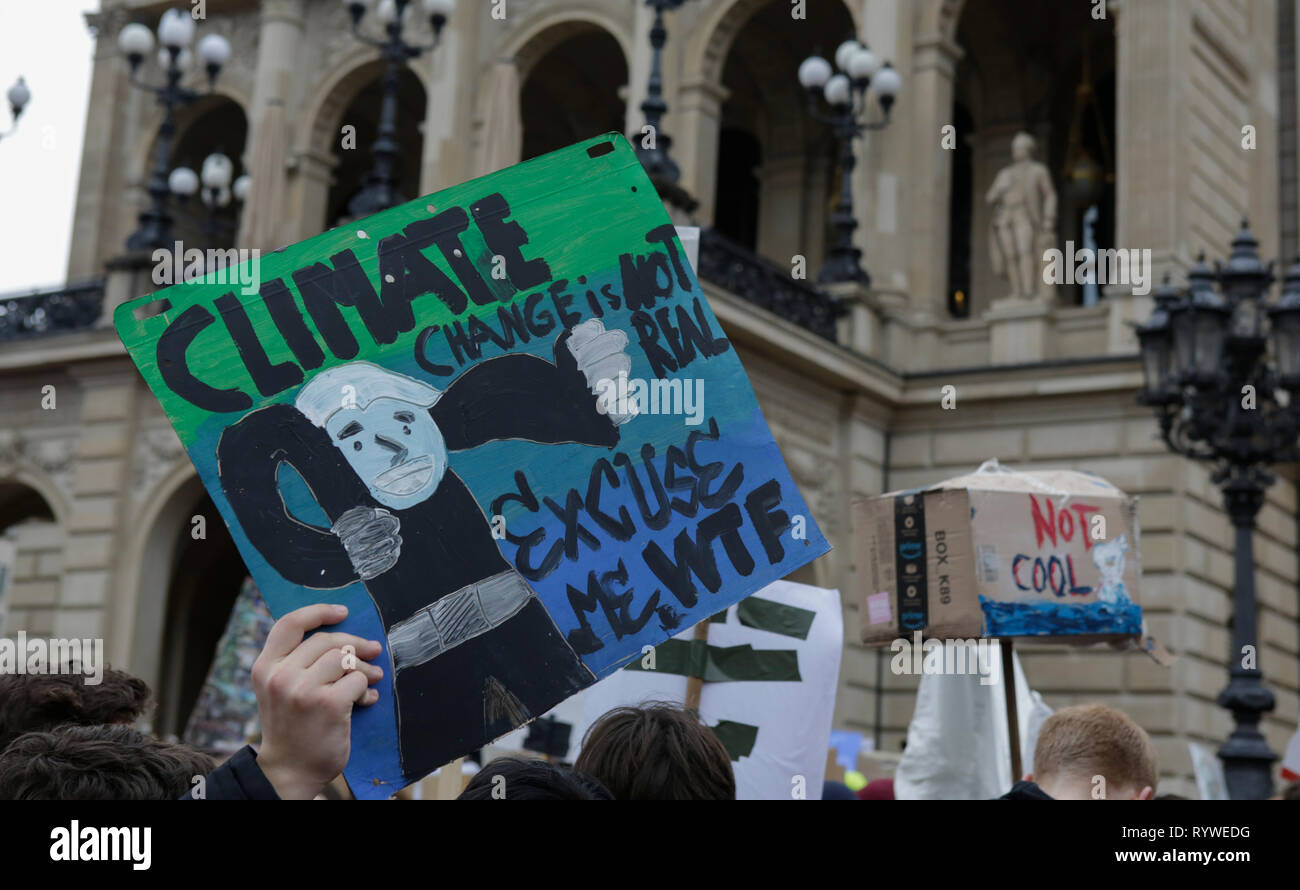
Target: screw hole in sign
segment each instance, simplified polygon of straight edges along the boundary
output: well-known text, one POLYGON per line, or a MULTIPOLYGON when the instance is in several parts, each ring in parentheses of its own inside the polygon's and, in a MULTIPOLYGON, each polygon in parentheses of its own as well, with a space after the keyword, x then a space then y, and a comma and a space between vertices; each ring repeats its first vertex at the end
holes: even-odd
POLYGON ((613 151, 614 147, 612 142, 605 142, 589 147, 587 151, 588 155, 593 159, 600 157, 613 151))

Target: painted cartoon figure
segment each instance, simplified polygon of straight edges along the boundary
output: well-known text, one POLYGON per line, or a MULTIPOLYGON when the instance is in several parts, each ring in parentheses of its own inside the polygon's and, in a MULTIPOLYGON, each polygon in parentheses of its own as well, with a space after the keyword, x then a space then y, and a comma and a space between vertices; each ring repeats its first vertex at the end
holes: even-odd
POLYGON ((1129 601, 1122 578, 1125 565, 1125 557, 1128 547, 1126 533, 1113 540, 1097 542, 1093 546, 1091 552, 1092 559, 1100 573, 1099 601, 1112 604, 1125 603, 1129 601))
POLYGON ((300 389, 293 404, 277 404, 253 411, 224 431, 217 447, 221 485, 246 534, 269 564, 289 582, 315 589, 334 589, 363 581, 383 622, 393 670, 403 775, 414 781, 484 740, 507 732, 594 681, 531 588, 501 554, 486 516, 466 485, 449 466, 448 454, 502 438, 613 447, 628 416, 600 414, 594 392, 599 382, 630 371, 626 335, 591 319, 560 335, 554 345, 555 364, 527 354, 509 354, 479 362, 443 390, 365 362, 353 362, 318 373, 300 389), (332 524, 328 529, 306 524, 289 513, 277 484, 284 463, 297 471, 332 524))

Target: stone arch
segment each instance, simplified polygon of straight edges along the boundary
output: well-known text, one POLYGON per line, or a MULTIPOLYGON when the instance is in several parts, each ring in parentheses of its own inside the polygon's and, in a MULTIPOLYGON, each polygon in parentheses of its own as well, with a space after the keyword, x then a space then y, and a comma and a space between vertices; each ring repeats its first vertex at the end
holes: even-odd
MULTIPOLYGON (((731 92, 724 84, 724 70, 738 35, 772 0, 724 0, 705 7, 690 30, 683 50, 679 91, 675 104, 671 98, 682 151, 678 158, 683 170, 683 184, 701 203, 695 214, 701 224, 712 225, 715 221, 715 193, 718 187, 717 168, 723 134, 723 107, 731 92)), ((860 33, 862 28, 860 4, 837 2, 833 5, 851 20, 854 31, 860 33)), ((820 226, 804 235, 820 244, 821 235, 820 226)), ((833 7, 831 3, 821 0, 812 15, 833 7)), ((791 70, 790 77, 794 83, 795 72, 791 70)))
POLYGON ((579 8, 575 9, 547 9, 539 11, 531 20, 525 20, 517 34, 504 44, 500 55, 515 62, 519 80, 523 82, 539 60, 566 39, 593 28, 606 32, 618 41, 629 69, 633 55, 632 37, 625 25, 602 11, 579 8))
MULTIPOLYGON (((222 85, 219 80, 217 88, 210 93, 206 93, 193 103, 176 112, 176 142, 196 122, 219 101, 229 101, 238 106, 243 113, 246 121, 251 122, 249 115, 251 100, 244 92, 222 85)), ((137 141, 132 157, 130 169, 133 183, 142 185, 147 182, 152 166, 157 132, 163 121, 163 111, 155 106, 148 113, 141 132, 149 134, 148 138, 137 141)))
POLYGON ((17 486, 29 489, 41 498, 49 508, 55 522, 61 526, 65 525, 70 514, 70 506, 62 491, 46 473, 24 463, 14 464, 6 473, 0 473, 0 490, 7 486, 17 486))
POLYGON ((827 55, 858 26, 846 4, 822 2, 800 29, 789 28, 789 5, 778 0, 765 0, 761 3, 733 5, 733 21, 748 13, 734 31, 726 24, 726 46, 718 71, 727 98, 718 108, 718 155, 712 177, 715 230, 759 254, 784 264, 793 255, 809 256, 818 263, 831 201, 837 182, 838 144, 831 128, 808 112, 806 94, 796 78, 800 63, 811 53, 827 55))
MULTIPOLYGON (((303 112, 298 118, 293 144, 295 153, 311 152, 328 154, 338 131, 344 112, 360 91, 376 78, 380 61, 379 52, 367 46, 359 45, 340 56, 329 77, 324 79, 303 104, 303 112)), ((408 69, 414 73, 427 93, 432 88, 426 65, 407 65, 408 69)))
POLYGON ((35 635, 53 633, 53 608, 57 605, 66 545, 65 506, 52 485, 22 469, 0 475, 0 631, 11 637, 19 629, 35 635))
MULTIPOLYGON (((342 54, 330 73, 307 98, 296 120, 291 138, 291 176, 288 182, 288 202, 293 209, 291 215, 298 220, 299 231, 287 240, 291 241, 314 234, 331 225, 330 195, 338 173, 339 159, 336 153, 344 115, 360 94, 382 77, 383 63, 377 50, 359 44, 342 54)), ((404 76, 413 76, 427 98, 433 86, 427 64, 418 61, 405 67, 404 76)), ((364 137, 358 137, 357 150, 370 148, 364 137)))
MULTIPOLYGON (((751 17, 772 0, 729 0, 709 6, 693 28, 683 56, 684 83, 700 81, 715 84, 720 83, 722 69, 735 37, 751 17)), ((862 26, 861 10, 854 4, 840 3, 852 19, 855 31, 860 33, 862 26)))
POLYGON ((154 487, 132 525, 138 532, 127 544, 121 596, 113 621, 115 651, 129 653, 129 669, 152 685, 158 703, 154 732, 179 734, 209 667, 211 652, 225 627, 229 612, 247 571, 231 537, 193 467, 183 460, 154 487), (203 513, 206 523, 206 538, 194 542, 190 533, 195 512, 203 513))
POLYGON ((629 80, 628 58, 618 39, 606 29, 590 22, 572 20, 550 26, 522 50, 529 61, 518 85, 521 161, 606 132, 623 130, 627 113, 626 100, 616 88, 629 80))
POLYGON ((175 533, 188 508, 198 497, 203 488, 197 472, 189 461, 182 460, 152 488, 131 523, 132 534, 126 544, 119 591, 111 621, 112 635, 110 651, 128 655, 127 670, 148 682, 156 691, 160 673, 160 643, 167 600, 167 573, 174 558, 175 533))

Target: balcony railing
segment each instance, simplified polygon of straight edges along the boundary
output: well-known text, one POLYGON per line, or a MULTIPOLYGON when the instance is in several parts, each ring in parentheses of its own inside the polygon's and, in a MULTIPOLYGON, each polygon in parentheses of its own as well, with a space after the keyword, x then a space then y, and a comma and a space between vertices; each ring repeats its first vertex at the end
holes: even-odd
POLYGON ((0 296, 0 341, 12 341, 53 334, 72 332, 91 328, 100 316, 104 291, 104 279, 100 278, 52 291, 0 296))
POLYGON ((703 278, 751 302, 828 340, 836 341, 836 319, 846 314, 847 310, 840 300, 806 282, 794 279, 782 269, 711 229, 702 227, 700 235, 698 274, 703 278))
MULTIPOLYGON (((792 278, 782 269, 715 231, 705 228, 700 231, 699 270, 700 276, 748 301, 831 341, 836 339, 836 320, 847 312, 841 301, 806 282, 792 278)), ((0 296, 0 342, 89 329, 100 317, 105 281, 101 278, 51 291, 19 295, 0 296)))

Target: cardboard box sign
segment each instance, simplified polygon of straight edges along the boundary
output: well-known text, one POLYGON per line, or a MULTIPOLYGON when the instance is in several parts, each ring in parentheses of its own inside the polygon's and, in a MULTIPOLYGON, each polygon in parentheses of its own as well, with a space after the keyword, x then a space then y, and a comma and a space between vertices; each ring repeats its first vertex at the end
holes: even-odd
POLYGON ((924 489, 896 492, 853 504, 855 559, 861 581, 861 635, 864 643, 882 645, 920 630, 926 638, 1023 637, 1115 638, 1140 634, 1142 618, 1137 599, 1141 570, 1136 500, 1096 475, 1071 471, 982 472, 951 479, 924 489))

